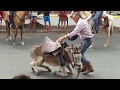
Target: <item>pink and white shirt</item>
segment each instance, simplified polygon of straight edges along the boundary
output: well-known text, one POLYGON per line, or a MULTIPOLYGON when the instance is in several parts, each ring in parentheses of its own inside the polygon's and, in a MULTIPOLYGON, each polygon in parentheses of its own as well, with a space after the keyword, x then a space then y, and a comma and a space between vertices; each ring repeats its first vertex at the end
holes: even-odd
POLYGON ((83 39, 92 38, 94 35, 92 33, 89 25, 88 22, 80 18, 77 23, 75 28, 72 32, 67 34, 67 36, 70 36, 71 37, 77 34, 79 34, 80 38, 83 39))

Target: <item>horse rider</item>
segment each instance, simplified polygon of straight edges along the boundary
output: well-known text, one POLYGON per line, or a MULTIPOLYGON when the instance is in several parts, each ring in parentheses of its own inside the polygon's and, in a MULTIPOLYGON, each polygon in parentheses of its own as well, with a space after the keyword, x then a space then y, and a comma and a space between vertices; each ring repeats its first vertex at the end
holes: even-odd
POLYGON ((103 15, 103 11, 92 11, 93 15, 93 19, 95 28, 96 33, 98 33, 98 31, 100 27, 99 28, 100 24, 99 26, 99 20, 102 15, 103 15))
POLYGON ((91 31, 89 25, 87 21, 81 18, 80 13, 76 12, 74 13, 73 14, 72 19, 76 22, 76 26, 74 30, 70 33, 69 33, 66 35, 61 37, 56 40, 58 42, 60 42, 67 38, 68 38, 68 39, 77 35, 79 35, 79 36, 82 40, 82 44, 80 52, 81 52, 82 57, 81 58, 82 66, 83 66, 81 70, 81 72, 84 72, 84 74, 87 74, 94 71, 94 70, 90 62, 90 61, 87 60, 84 54, 85 54, 85 52, 89 47, 92 43, 93 42, 93 38, 94 36, 91 31))
POLYGON ((16 11, 9 11, 9 19, 10 17, 9 21, 10 19, 10 24, 13 29, 15 28, 14 22, 13 19, 14 16, 16 11))

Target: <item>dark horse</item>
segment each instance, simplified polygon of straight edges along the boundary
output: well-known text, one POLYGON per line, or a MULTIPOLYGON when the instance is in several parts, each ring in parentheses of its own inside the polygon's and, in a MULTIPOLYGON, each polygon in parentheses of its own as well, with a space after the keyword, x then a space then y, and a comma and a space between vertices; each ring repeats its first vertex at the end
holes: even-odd
MULTIPOLYGON (((13 44, 15 45, 17 33, 18 31, 18 29, 20 29, 21 37, 21 44, 24 45, 23 38, 23 30, 25 22, 25 19, 26 11, 16 11, 14 17, 13 18, 13 22, 15 26, 15 30, 14 43, 13 44)), ((1 12, 2 17, 5 22, 6 26, 6 30, 7 36, 6 41, 11 40, 10 33, 10 25, 9 18, 8 11, 1 11, 2 13, 1 12)))

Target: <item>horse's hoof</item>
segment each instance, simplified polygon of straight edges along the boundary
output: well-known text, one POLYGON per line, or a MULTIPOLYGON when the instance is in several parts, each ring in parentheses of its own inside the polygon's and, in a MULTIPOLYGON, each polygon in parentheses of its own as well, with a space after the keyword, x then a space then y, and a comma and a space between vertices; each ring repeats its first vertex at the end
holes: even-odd
POLYGON ((12 40, 10 36, 9 35, 9 40, 12 40))
POLYGON ((8 40, 10 39, 6 38, 6 42, 10 41, 8 40))
POLYGON ((108 47, 108 44, 104 44, 104 47, 108 47))
POLYGON ((56 71, 52 74, 55 75, 56 75, 64 77, 68 76, 68 74, 67 73, 63 73, 59 71, 58 72, 56 71))
POLYGON ((35 70, 32 68, 31 68, 33 73, 35 73, 35 70))
POLYGON ((15 46, 15 43, 12 44, 15 46))
POLYGON ((24 42, 21 42, 22 45, 24 45, 24 42))

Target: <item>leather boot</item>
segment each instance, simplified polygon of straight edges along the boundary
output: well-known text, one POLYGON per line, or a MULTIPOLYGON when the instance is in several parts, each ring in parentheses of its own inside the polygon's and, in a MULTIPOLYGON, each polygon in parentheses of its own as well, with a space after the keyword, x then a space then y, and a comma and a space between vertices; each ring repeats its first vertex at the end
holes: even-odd
POLYGON ((87 69, 86 65, 82 65, 81 73, 82 72, 83 72, 87 70, 87 69))
POLYGON ((87 74, 94 71, 94 70, 90 62, 88 60, 87 63, 85 65, 87 69, 84 73, 85 74, 87 74))

